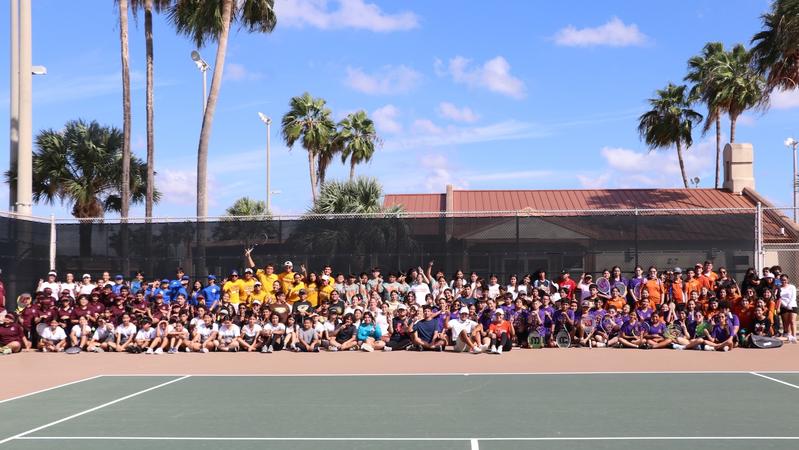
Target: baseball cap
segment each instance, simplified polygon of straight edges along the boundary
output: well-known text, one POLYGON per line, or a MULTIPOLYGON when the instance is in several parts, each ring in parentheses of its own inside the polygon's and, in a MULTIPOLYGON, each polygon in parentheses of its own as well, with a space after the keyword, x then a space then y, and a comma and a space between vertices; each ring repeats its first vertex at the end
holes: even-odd
POLYGON ((467 314, 469 313, 469 309, 466 307, 462 307, 459 312, 461 314, 467 314))
POLYGON ((49 273, 48 271, 48 276, 57 276, 57 273, 54 271, 50 271, 49 273))
POLYGON ((675 267, 673 270, 673 272, 677 274, 681 274, 682 273, 682 269, 679 267, 675 267))
POLYGON ((162 284, 167 283, 168 285, 169 281, 168 279, 163 279, 160 281, 162 284))
POLYGON ((407 305, 400 303, 397 307, 398 310, 406 310, 408 309, 407 305))
POLYGON ((250 268, 246 268, 244 271, 244 273, 248 273, 252 274, 253 272, 254 271, 250 268))
POLYGON ((123 275, 119 274, 118 273, 115 277, 115 279, 120 280, 124 279, 123 275))
POLYGON ((238 276, 238 271, 234 270, 233 269, 230 273, 230 276, 238 276))
POLYGON ((501 309, 497 309, 495 312, 495 314, 504 315, 504 311, 501 309))
POLYGON ((256 281, 254 284, 254 286, 262 286, 262 283, 260 281, 256 281))
POLYGON ((191 278, 187 275, 185 275, 181 277, 181 280, 189 281, 190 279, 191 278))
POLYGON ((215 275, 209 274, 207 278, 207 279, 212 280, 216 280, 216 279, 215 275))
POLYGON ((583 300, 581 304, 582 307, 590 307, 590 302, 586 300, 583 300))
POLYGON ((219 312, 220 315, 228 315, 229 313, 230 312, 226 309, 221 309, 219 312))
POLYGON ((307 294, 307 291, 304 289, 300 289, 298 293, 301 295, 303 294, 307 294))
POLYGON ((287 261, 284 262, 284 266, 293 266, 293 263, 292 262, 287 260, 287 261))
POLYGON ((82 279, 88 278, 92 278, 91 277, 88 273, 84 273, 82 276, 82 279))

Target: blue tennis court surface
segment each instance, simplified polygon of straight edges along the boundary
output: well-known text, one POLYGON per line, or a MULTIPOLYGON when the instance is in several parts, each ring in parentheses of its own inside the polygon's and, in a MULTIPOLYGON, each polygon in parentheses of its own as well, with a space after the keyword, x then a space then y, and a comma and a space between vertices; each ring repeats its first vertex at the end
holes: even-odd
POLYGON ((111 447, 188 450, 220 448, 231 450, 254 448, 301 449, 405 448, 410 449, 629 449, 637 448, 746 449, 750 448, 799 449, 799 430, 795 416, 799 394, 799 373, 708 372, 677 373, 516 374, 340 376, 104 376, 0 403, 0 449, 107 449, 111 447))

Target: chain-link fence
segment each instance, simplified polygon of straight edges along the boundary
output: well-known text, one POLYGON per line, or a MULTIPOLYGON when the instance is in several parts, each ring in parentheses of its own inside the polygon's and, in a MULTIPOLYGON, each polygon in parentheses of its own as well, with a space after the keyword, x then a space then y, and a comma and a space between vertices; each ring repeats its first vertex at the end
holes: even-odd
MULTIPOLYGON (((221 275, 244 266, 243 248, 256 246, 252 256, 259 265, 290 260, 315 272, 329 264, 336 273, 358 273, 378 265, 384 272, 401 271, 435 261, 435 269, 450 274, 457 270, 475 271, 484 276, 496 273, 503 281, 512 274, 522 275, 542 270, 552 273, 565 269, 575 274, 598 272, 616 265, 630 273, 636 265, 664 268, 685 267, 710 259, 717 267, 725 265, 734 276, 741 277, 748 267, 756 266, 756 209, 706 209, 656 210, 630 209, 626 210, 558 211, 524 211, 450 215, 330 216, 271 218, 164 219, 117 221, 90 221, 58 220, 55 226, 55 267, 61 273, 90 273, 97 277, 102 270, 132 276, 135 271, 143 271, 148 279, 173 276, 178 265, 194 278, 202 279, 210 273, 221 275)), ((37 281, 49 268, 50 224, 2 217, 0 260, 11 296, 34 289, 37 281)), ((764 235, 774 237, 779 231, 779 224, 764 215, 764 235)))

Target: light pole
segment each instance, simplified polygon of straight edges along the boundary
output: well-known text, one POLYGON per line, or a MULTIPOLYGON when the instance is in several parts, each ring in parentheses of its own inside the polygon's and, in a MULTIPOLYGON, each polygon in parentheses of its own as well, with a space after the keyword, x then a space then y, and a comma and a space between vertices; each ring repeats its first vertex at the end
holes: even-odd
POLYGON ((786 147, 792 148, 793 156, 793 174, 792 181, 793 203, 793 219, 795 223, 797 220, 797 146, 799 142, 793 138, 789 136, 784 142, 786 147))
POLYGON ((271 215, 271 186, 270 171, 271 131, 271 125, 272 121, 271 118, 258 111, 258 115, 262 122, 266 125, 267 129, 266 159, 266 212, 271 215))
POLYGON ((210 67, 207 62, 203 60, 201 56, 197 50, 193 50, 191 53, 191 58, 195 63, 197 67, 202 73, 203 80, 202 91, 202 103, 203 113, 205 112, 207 100, 206 101, 207 83, 207 71, 210 67))

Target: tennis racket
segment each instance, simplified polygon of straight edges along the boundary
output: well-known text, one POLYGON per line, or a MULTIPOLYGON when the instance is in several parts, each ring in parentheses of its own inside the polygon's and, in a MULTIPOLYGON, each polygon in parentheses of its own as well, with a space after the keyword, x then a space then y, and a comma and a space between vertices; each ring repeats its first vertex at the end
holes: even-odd
POLYGON ((543 347, 543 333, 540 332, 539 329, 533 329, 528 336, 528 343, 531 349, 539 349, 543 347))
POLYGON ((67 348, 65 351, 66 354, 77 354, 81 352, 81 348, 77 346, 74 346, 67 348))
POLYGON ((585 335, 587 336, 591 334, 594 330, 594 318, 587 314, 582 317, 580 322, 585 335))
POLYGON ((613 284, 613 287, 617 288, 621 297, 625 297, 627 293, 627 288, 626 284, 620 281, 618 281, 613 284))
POLYGON ((705 332, 708 328, 708 323, 704 321, 700 323, 699 322, 696 326, 695 333, 695 338, 704 338, 705 332))
POLYGON ((599 292, 600 293, 606 296, 610 294, 611 289, 611 285, 609 280, 603 277, 602 277, 597 280, 596 285, 599 292))
POLYGON ((602 319, 602 320, 600 325, 603 331, 610 337, 616 330, 617 324, 611 317, 607 316, 602 319))
POLYGON ((633 296, 636 301, 638 300, 642 297, 641 293, 644 287, 644 283, 640 282, 633 290, 633 296))
POLYGON ((47 329, 48 325, 46 323, 42 322, 38 324, 37 324, 35 330, 36 328, 36 331, 37 335, 41 337, 45 329, 47 329))
POLYGON ((682 327, 679 323, 675 322, 667 326, 664 336, 668 339, 672 340, 683 337, 682 327))
POLYGON ((756 348, 764 349, 773 348, 777 348, 782 347, 783 343, 780 339, 764 336, 752 335, 750 338, 752 345, 756 348))
POLYGON ((557 333, 556 338, 556 344, 558 348, 568 348, 571 344, 571 338, 569 332, 564 328, 559 332, 557 333))
POLYGON ((638 337, 644 337, 650 334, 650 327, 648 323, 644 321, 640 321, 639 323, 638 321, 636 328, 638 337))

